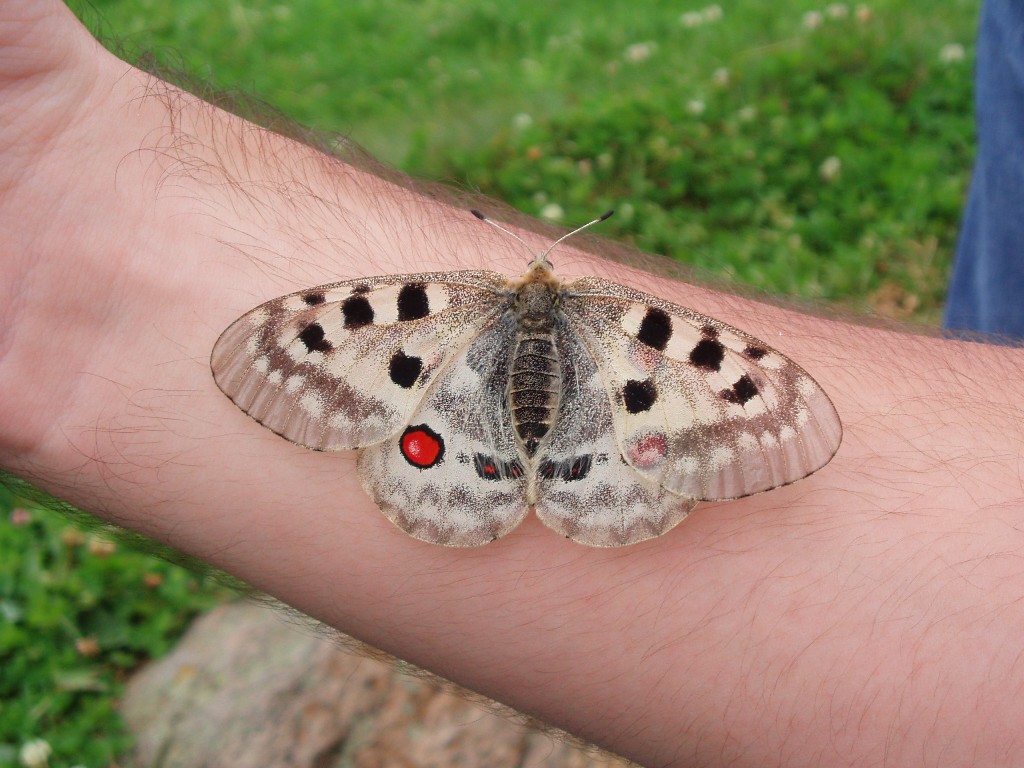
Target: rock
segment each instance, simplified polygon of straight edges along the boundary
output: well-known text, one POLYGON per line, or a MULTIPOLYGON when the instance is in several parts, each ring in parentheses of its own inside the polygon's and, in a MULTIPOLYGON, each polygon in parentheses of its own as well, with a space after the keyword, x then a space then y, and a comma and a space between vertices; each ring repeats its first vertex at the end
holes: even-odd
POLYGON ((423 768, 535 766, 619 768, 628 762, 572 745, 541 730, 498 716, 494 708, 471 702, 446 685, 403 673, 400 661, 376 659, 343 647, 337 638, 319 634, 297 621, 289 624, 287 614, 250 602, 238 602, 220 607, 198 619, 170 655, 146 667, 130 681, 120 707, 138 743, 124 764, 150 768, 326 768, 330 766, 423 768))

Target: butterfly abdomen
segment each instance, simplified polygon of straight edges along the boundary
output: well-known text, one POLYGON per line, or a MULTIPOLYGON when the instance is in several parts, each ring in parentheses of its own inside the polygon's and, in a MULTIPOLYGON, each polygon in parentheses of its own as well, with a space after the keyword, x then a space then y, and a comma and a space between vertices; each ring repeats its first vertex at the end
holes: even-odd
POLYGON ((560 361, 552 335, 548 333, 519 333, 516 343, 508 391, 509 405, 513 418, 513 425, 527 456, 533 457, 549 431, 558 408, 562 386, 560 361))

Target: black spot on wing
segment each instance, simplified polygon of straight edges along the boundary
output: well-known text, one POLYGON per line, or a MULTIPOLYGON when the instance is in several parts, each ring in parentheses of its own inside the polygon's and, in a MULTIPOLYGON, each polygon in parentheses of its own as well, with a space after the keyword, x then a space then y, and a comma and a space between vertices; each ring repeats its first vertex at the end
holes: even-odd
POLYGON ((743 354, 751 360, 759 360, 763 358, 768 354, 768 350, 764 348, 751 345, 743 349, 743 354))
POLYGON ((325 338, 325 333, 323 327, 318 323, 314 322, 309 324, 299 333, 298 337, 303 343, 309 353, 316 352, 329 353, 333 348, 332 344, 325 338))
POLYGON ((759 389, 753 381, 748 375, 744 374, 734 384, 731 388, 720 392, 720 396, 728 402, 740 405, 743 405, 759 393, 759 389))
POLYGON ((517 461, 509 462, 498 460, 493 457, 478 453, 474 457, 474 467, 477 474, 482 479, 495 481, 502 480, 517 479, 521 477, 524 471, 522 465, 517 461))
POLYGON ((640 325, 637 338, 640 342, 656 350, 663 351, 666 347, 672 335, 672 328, 670 316, 664 311, 657 308, 649 307, 640 325))
POLYGON ((324 292, 310 292, 302 296, 303 301, 310 306, 317 306, 325 303, 326 298, 324 292))
POLYGON ((417 381, 422 370, 422 361, 420 357, 406 355, 403 350, 398 350, 391 358, 389 364, 389 374, 392 381, 397 385, 404 388, 411 388, 417 381))
POLYGON ((341 306, 345 327, 351 329, 359 328, 372 323, 374 319, 374 311, 367 297, 361 294, 355 294, 344 300, 341 306))
POLYGON ((710 339, 717 339, 719 335, 719 330, 714 326, 709 324, 705 324, 701 329, 701 334, 710 339))
POLYGON ((418 283, 404 285, 401 289, 398 298, 398 321, 408 321, 423 318, 430 313, 429 303, 425 285, 418 283))
POLYGON ((715 339, 709 338, 704 338, 694 346, 690 353, 689 360, 694 366, 711 371, 718 371, 724 356, 724 347, 720 342, 715 339))
POLYGON ((629 380, 624 386, 622 392, 623 403, 629 412, 635 414, 649 410, 657 399, 657 390, 654 384, 649 378, 645 380, 629 380))
POLYGON ((548 480, 557 478, 567 482, 582 480, 589 474, 593 461, 593 456, 588 454, 561 461, 553 461, 549 459, 542 461, 538 469, 539 478, 548 480))

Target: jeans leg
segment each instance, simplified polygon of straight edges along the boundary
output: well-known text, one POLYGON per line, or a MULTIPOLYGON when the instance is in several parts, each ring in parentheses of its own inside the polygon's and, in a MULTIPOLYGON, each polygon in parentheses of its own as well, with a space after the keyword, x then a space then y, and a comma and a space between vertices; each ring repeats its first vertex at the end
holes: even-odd
POLYGON ((977 51, 975 105, 978 136, 977 157, 960 234, 944 322, 947 328, 1024 337, 1024 4, 1018 0, 985 0, 980 21, 977 51))

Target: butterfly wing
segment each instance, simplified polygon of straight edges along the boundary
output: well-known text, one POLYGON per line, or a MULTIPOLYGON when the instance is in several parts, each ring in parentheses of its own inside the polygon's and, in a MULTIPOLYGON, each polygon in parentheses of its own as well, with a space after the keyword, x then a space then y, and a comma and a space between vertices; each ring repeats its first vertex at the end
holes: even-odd
POLYGON ((577 330, 596 362, 612 407, 616 437, 623 457, 635 471, 676 494, 699 501, 736 498, 790 483, 816 471, 829 461, 839 447, 843 428, 833 405, 818 384, 796 364, 757 339, 709 317, 606 280, 586 277, 567 286, 562 308, 569 323, 577 330))
POLYGON ((318 450, 338 450, 374 444, 402 430, 418 407, 433 380, 487 323, 492 322, 507 301, 508 278, 493 272, 471 271, 390 276, 340 282, 291 294, 263 304, 235 321, 218 339, 210 363, 218 386, 244 411, 265 426, 293 442, 318 450))
POLYGON ((389 519, 414 537, 431 543, 463 547, 486 544, 514 529, 528 513, 527 480, 515 440, 506 394, 516 323, 509 311, 491 319, 435 378, 402 432, 359 452, 358 471, 366 491, 389 519))
POLYGON ((611 403, 605 390, 594 358, 571 326, 563 324, 556 337, 561 364, 563 388, 556 425, 538 468, 536 514, 547 525, 562 535, 589 546, 623 546, 660 535, 679 523, 697 503, 666 489, 625 462, 616 439, 611 403))

